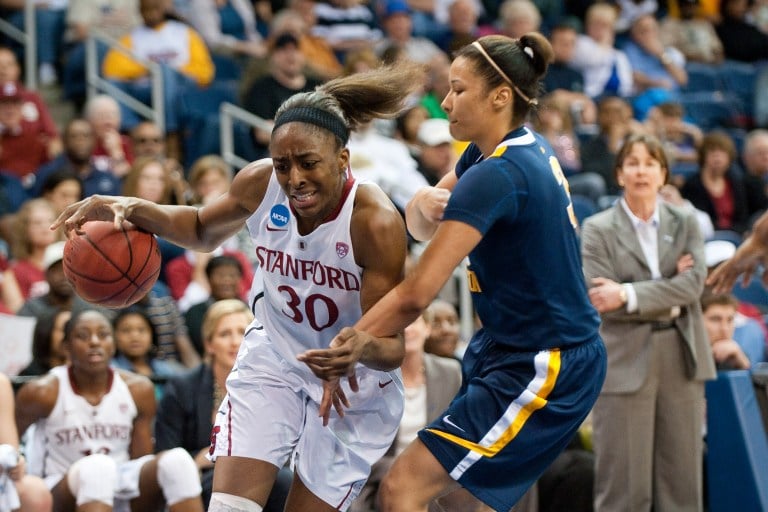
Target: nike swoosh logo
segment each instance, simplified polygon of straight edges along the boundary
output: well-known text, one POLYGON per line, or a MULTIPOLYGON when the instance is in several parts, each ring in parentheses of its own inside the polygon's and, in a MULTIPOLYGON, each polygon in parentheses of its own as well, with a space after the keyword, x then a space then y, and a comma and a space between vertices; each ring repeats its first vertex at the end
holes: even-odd
POLYGON ((459 430, 463 432, 467 432, 465 430, 460 427, 450 420, 450 415, 447 415, 443 417, 442 421, 446 424, 459 430))
POLYGON ((273 231, 282 232, 287 231, 287 227, 286 229, 280 229, 272 227, 269 225, 268 224, 266 228, 268 232, 269 231, 273 231))
POLYGON ((389 381, 383 383, 381 382, 378 383, 378 385, 380 388, 384 388, 385 387, 393 382, 394 381, 390 379, 389 381))

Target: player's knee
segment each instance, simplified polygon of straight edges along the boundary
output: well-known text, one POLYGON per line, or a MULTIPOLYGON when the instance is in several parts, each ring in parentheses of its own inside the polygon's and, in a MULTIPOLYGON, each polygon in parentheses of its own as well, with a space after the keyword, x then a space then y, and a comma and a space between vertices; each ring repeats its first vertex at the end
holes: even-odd
POLYGON ((66 478, 69 490, 74 497, 78 506, 93 502, 99 502, 112 506, 114 499, 114 490, 117 484, 118 475, 116 462, 105 454, 93 454, 78 460, 71 466, 66 478))
POLYGON ((262 512, 263 508, 254 501, 238 496, 230 494, 218 492, 213 492, 209 503, 208 512, 262 512))
POLYGON ((200 496, 202 490, 198 470, 192 458, 187 451, 181 448, 175 448, 158 454, 157 471, 157 480, 167 504, 172 505, 187 499, 200 496))
POLYGON ((48 512, 52 511, 53 501, 51 493, 42 479, 31 475, 25 475, 16 485, 23 512, 48 512))

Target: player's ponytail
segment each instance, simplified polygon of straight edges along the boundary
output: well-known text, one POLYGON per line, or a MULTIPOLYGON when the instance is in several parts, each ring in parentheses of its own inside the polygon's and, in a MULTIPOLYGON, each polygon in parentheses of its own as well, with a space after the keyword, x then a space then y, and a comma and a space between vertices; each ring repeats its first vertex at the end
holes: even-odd
POLYGON ((407 97, 424 86, 426 79, 426 69, 421 65, 416 63, 402 62, 396 66, 385 66, 335 79, 320 86, 314 91, 295 95, 284 102, 275 115, 275 129, 286 122, 291 121, 307 122, 325 129, 335 135, 341 147, 347 144, 350 132, 376 118, 394 118, 405 108, 407 97))

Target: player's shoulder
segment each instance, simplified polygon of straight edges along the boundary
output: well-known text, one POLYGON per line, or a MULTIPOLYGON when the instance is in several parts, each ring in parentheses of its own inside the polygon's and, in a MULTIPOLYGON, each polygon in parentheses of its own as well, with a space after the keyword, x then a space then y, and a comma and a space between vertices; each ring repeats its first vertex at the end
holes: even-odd
POLYGON ((402 218, 399 212, 385 192, 377 185, 371 182, 362 182, 358 185, 354 200, 353 219, 364 220, 374 222, 392 222, 402 218))
POLYGON ((233 180, 229 190, 229 194, 235 197, 243 206, 252 211, 259 205, 265 194, 272 174, 273 168, 272 160, 269 157, 251 162, 238 171, 233 180))
POLYGON ((35 378, 23 384, 17 393, 16 398, 17 406, 28 404, 35 404, 44 406, 48 406, 52 409, 58 398, 60 383, 59 378, 51 372, 35 378))
POLYGON ((115 371, 126 385, 130 393, 135 396, 150 391, 154 392, 154 385, 148 377, 123 369, 116 369, 115 371))

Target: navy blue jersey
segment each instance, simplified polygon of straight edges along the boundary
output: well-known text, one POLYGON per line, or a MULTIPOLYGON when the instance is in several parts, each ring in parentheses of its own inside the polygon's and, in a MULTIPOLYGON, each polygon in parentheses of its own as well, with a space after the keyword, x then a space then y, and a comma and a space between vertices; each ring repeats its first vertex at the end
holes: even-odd
POLYGON ((469 255, 469 280, 474 304, 484 329, 498 343, 524 350, 544 349, 569 346, 593 340, 597 336, 599 317, 589 301, 582 271, 576 220, 569 196, 567 182, 549 144, 539 135, 522 126, 508 134, 490 157, 484 160, 474 143, 468 147, 457 165, 457 181, 442 219, 463 222, 479 230, 484 237, 469 255))

